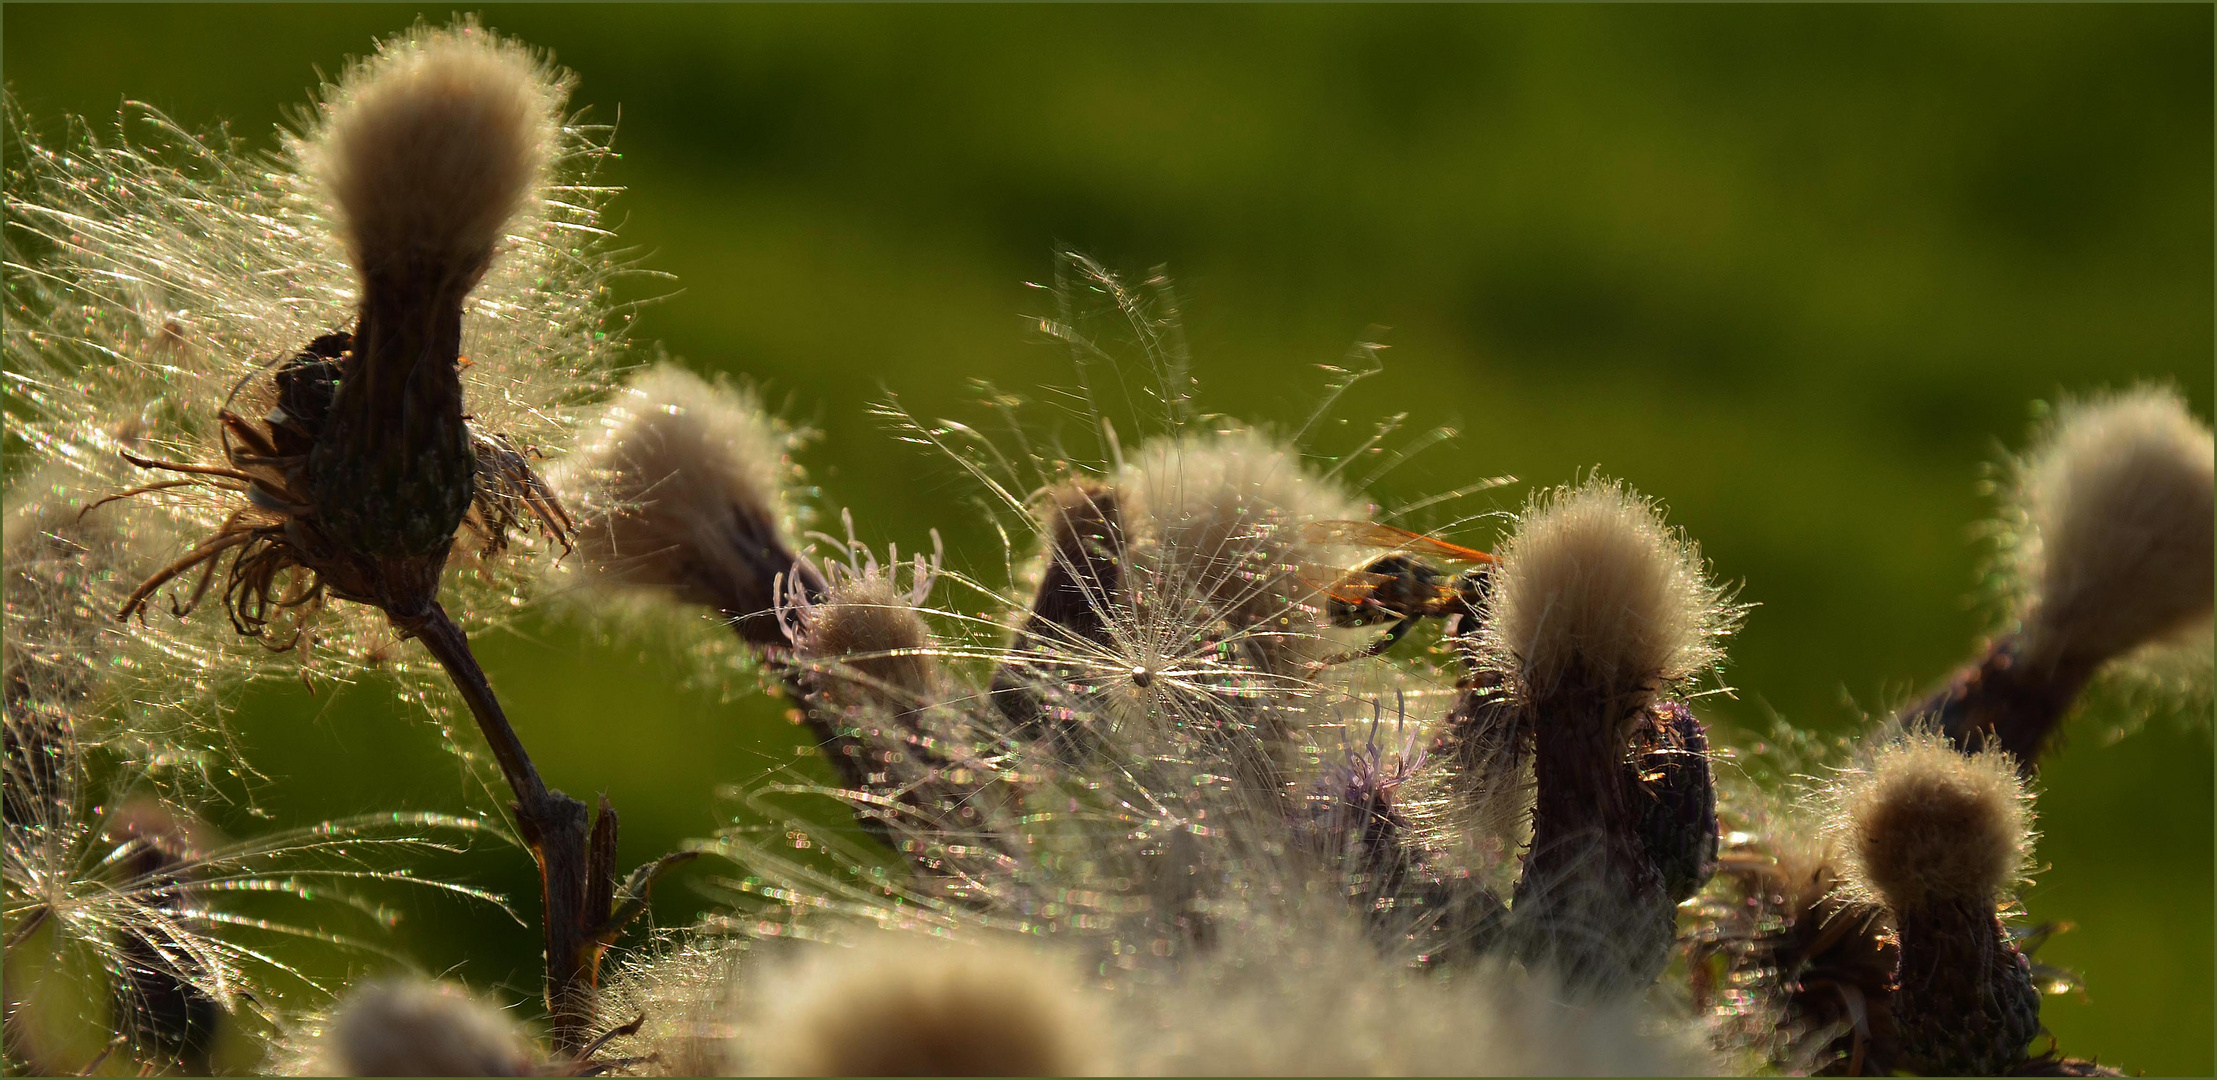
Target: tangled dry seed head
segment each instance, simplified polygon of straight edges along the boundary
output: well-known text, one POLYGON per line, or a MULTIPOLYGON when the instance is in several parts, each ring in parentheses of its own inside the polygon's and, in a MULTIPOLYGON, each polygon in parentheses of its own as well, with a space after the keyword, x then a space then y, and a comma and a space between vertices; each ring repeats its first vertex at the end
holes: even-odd
POLYGON ((775 580, 792 569, 790 485, 799 475, 791 457, 796 434, 765 412, 752 391, 707 381, 669 362, 641 371, 606 409, 584 449, 565 464, 554 484, 586 508, 577 543, 590 564, 614 584, 665 590, 685 602, 703 604, 734 615, 768 611, 775 604, 775 580))
POLYGON ((1735 627, 1741 612, 1707 576, 1696 545, 1664 522, 1658 507, 1619 482, 1597 479, 1537 495, 1521 514, 1515 532, 1497 552, 1501 562, 1492 588, 1484 647, 1492 665, 1513 675, 1525 694, 1549 695, 1575 677, 1608 694, 1639 694, 1686 679, 1722 661, 1721 639, 1735 627))
POLYGON ((338 1002, 316 1030, 308 1031, 307 1050, 293 1065, 294 1075, 367 1077, 388 1076, 525 1076, 537 1074, 537 1056, 527 1036, 508 1014, 456 984, 413 977, 375 979, 354 987, 338 1002))
POLYGON ((1026 942, 951 943, 915 934, 880 933, 862 938, 851 946, 801 945, 802 954, 762 966, 737 1046, 749 1075, 904 1076, 1096 1075, 1103 1071, 1098 1005, 1090 1000, 1077 968, 1053 950, 1026 942))
POLYGON ((307 165, 323 186, 351 257, 364 276, 401 275, 470 283, 483 272, 506 225, 536 197, 562 133, 560 111, 571 82, 528 49, 465 21, 451 28, 418 32, 386 43, 375 56, 353 65, 324 102, 321 134, 306 145, 307 165))
POLYGON ((1914 732, 1885 740, 1867 754, 1866 760, 1833 779, 1825 796, 1828 809, 1827 833, 1838 841, 1852 889, 1898 910, 1917 908, 1932 901, 1960 899, 1990 901, 2014 887, 2027 873, 2033 840, 2031 799, 2008 756, 1994 749, 1966 755, 1938 733, 1914 732))
POLYGON ((2213 477, 2217 464, 2210 427, 2193 417, 2175 390, 2145 387, 2062 406, 2032 450, 2017 464, 2011 517, 2018 530, 2011 547, 2028 647, 2036 659, 2106 660, 2155 639, 2207 622, 2212 606, 2217 547, 2213 547, 2213 477))

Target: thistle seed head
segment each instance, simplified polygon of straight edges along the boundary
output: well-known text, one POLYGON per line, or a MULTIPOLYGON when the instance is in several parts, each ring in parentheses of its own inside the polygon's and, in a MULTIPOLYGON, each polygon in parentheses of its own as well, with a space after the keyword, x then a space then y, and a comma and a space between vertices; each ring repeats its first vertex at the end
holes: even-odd
POLYGON ((2026 876, 2031 850, 2032 801, 2007 754, 1994 750, 1963 754, 1941 734, 1914 731, 1882 742, 1862 762, 1833 780, 1828 791, 1829 818, 1826 827, 1847 857, 1848 883, 1860 893, 1881 900, 1897 912, 1944 901, 1964 900, 1990 904, 2026 876))
POLYGON ((1158 580, 1147 592, 1187 596, 1247 636, 1252 662, 1269 675, 1287 675, 1327 652, 1312 606, 1316 590, 1301 579, 1296 568, 1324 560, 1323 548, 1304 539, 1303 527, 1313 521, 1367 518, 1370 508, 1342 489, 1338 483, 1309 469, 1297 449, 1252 428, 1191 431, 1148 442, 1117 477, 1127 526, 1136 518, 1145 541, 1134 556, 1142 571, 1158 580))
POLYGON ((561 130, 558 110, 567 86, 522 49, 465 22, 450 30, 421 32, 398 39, 348 73, 330 97, 321 129, 302 145, 303 162, 325 187, 361 281, 360 316, 346 351, 337 358, 339 376, 307 457, 304 484, 339 551, 393 562, 379 568, 380 606, 410 616, 429 603, 452 538, 475 498, 478 464, 465 414, 459 370, 464 299, 485 274, 502 231, 538 193, 561 130))
POLYGON ((388 43, 376 55, 353 65, 323 104, 321 136, 308 144, 307 164, 327 197, 350 257, 364 278, 418 281, 466 291, 485 272, 505 227, 538 193, 561 134, 560 110, 573 80, 518 43, 500 39, 469 21, 447 29, 418 31, 388 43))
POLYGON ((784 644, 774 613, 780 575, 814 577, 813 571, 795 571, 797 556, 791 541, 795 433, 766 413, 752 391, 709 382, 666 362, 638 374, 603 414, 591 439, 557 476, 556 486, 586 508, 577 543, 591 568, 612 586, 661 590, 683 602, 704 605, 738 620, 741 634, 756 642, 784 644))
POLYGON ((2148 642, 2207 623, 2212 606, 2217 547, 2213 545, 2213 477, 2217 464, 2210 428, 2190 414, 2176 390, 2145 387, 2064 405, 2017 467, 2009 517, 2017 529, 2010 546, 2028 657, 2036 662, 2100 663, 2148 642))
POLYGON ((1734 628, 1741 612, 1707 576, 1696 545, 1665 523, 1657 506, 1618 482, 1596 479, 1536 496, 1520 515, 1515 532, 1497 552, 1501 560, 1491 594, 1483 647, 1492 665, 1513 675, 1524 695, 1544 696, 1580 687, 1608 698, 1646 699, 1662 687, 1685 680, 1722 660, 1720 640, 1734 628))
POLYGON ((822 667, 818 679, 834 702, 853 708, 876 707, 896 714, 923 708, 937 697, 938 674, 931 631, 917 609, 932 587, 935 565, 916 560, 909 589, 896 589, 897 562, 882 570, 873 558, 863 558, 855 565, 831 563, 820 573, 826 584, 822 600, 810 601, 797 577, 792 583, 787 605, 780 609, 800 658, 822 667))
POLYGON ((863 938, 851 947, 820 946, 758 975, 757 1004, 745 1014, 745 1033, 739 1044, 749 1074, 823 1076, 952 1076, 1093 1075, 1102 1072, 1100 1017, 1076 970, 1053 951, 1024 942, 950 943, 916 935, 879 934, 863 938))
MULTIPOLYGON (((154 661, 129 669, 183 714, 242 677, 294 677, 312 648, 343 676, 373 663, 412 679, 430 666, 392 645, 391 615, 418 616, 438 592, 466 629, 512 607, 519 581, 489 559, 459 582, 441 579, 458 527, 498 550, 502 527, 526 513, 558 537, 566 525, 527 465, 534 448, 566 441, 578 404, 606 390, 604 370, 624 337, 604 284, 618 270, 597 217, 614 189, 590 183, 589 170, 603 152, 596 129, 570 126, 530 137, 538 163, 517 207, 493 208, 451 190, 451 175, 413 196, 387 179, 352 187, 386 195, 336 198, 334 183, 386 167, 444 174, 454 139, 430 161, 413 152, 438 140, 394 142, 380 93, 420 101, 431 75, 383 77, 442 51, 514 53, 470 26, 436 32, 419 27, 349 71, 274 160, 245 150, 227 131, 197 136, 143 106, 128 105, 107 136, 79 125, 65 146, 41 147, 13 111, 7 284, 8 407, 42 463, 74 471, 87 493, 133 495, 92 512, 145 549, 108 608, 148 615, 120 634, 154 661), (352 253, 354 236, 395 238, 419 228, 453 259, 398 273, 352 253), (465 218, 509 215, 504 240, 441 219, 470 202, 465 218), (155 604, 183 615, 214 597, 233 618, 157 619, 155 604), (429 216, 411 224, 369 212, 413 201, 429 216), (140 470, 112 476, 123 451, 140 470), (235 647, 241 633, 271 648, 235 647)), ((467 110, 423 108, 422 116, 485 134, 467 110)), ((457 82, 483 100, 482 79, 457 82)))
POLYGON ((507 1014, 455 984, 412 977, 378 979, 360 984, 344 995, 312 1037, 313 1050, 295 1075, 370 1077, 383 1076, 528 1076, 538 1073, 536 1054, 524 1033, 507 1014))

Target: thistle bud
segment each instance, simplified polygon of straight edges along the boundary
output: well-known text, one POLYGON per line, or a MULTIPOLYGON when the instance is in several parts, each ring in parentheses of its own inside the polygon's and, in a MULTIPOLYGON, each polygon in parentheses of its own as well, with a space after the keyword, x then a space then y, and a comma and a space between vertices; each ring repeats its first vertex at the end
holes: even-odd
POLYGON ((1967 749, 1994 742, 2029 772, 2088 680, 2105 664, 2141 647, 2209 623, 2217 552, 2212 523, 2217 516, 2217 457, 2209 428, 2191 416, 2175 391, 2143 388, 2092 401, 2066 404, 2017 466, 2005 523, 2018 629, 1994 641, 1983 657, 1931 698, 1904 711, 1907 718, 1930 717, 1967 749))
POLYGON ((1926 1074, 1987 1075, 2003 1073, 2027 1060, 2028 1045, 2039 1030, 2039 992, 2032 982, 2029 961, 2011 940, 1996 912, 1997 904, 2024 876, 2030 853, 2030 801, 2008 756, 1992 750, 1965 755, 1939 734, 1918 733, 1887 741, 1871 752, 1868 763, 1839 777, 1832 790, 1830 831, 1846 854, 1850 888, 1882 901, 1894 916, 1900 950, 1892 1007, 1899 1065, 1926 1074))
POLYGON ((891 934, 866 939, 854 947, 814 946, 806 957, 764 974, 740 1045, 751 1075, 854 1076, 1018 1076, 1095 1075, 1103 1071, 1099 1047, 1101 1022, 1076 973, 1046 949, 1024 943, 954 944, 891 934))
POLYGON ((395 42, 347 73, 324 107, 322 128, 301 152, 330 201, 361 285, 359 316, 323 421, 308 455, 304 482, 327 536, 344 552, 381 563, 372 598, 397 615, 416 615, 434 598, 446 553, 476 494, 477 460, 464 410, 459 370, 464 299, 490 266, 502 229, 535 198, 560 132, 559 109, 567 88, 528 52, 468 24, 395 42))
POLYGON ((802 584, 807 594, 821 597, 823 582, 798 558, 786 536, 794 435, 770 417, 751 393, 706 381, 674 365, 661 364, 637 375, 600 420, 598 437, 581 451, 556 483, 587 507, 577 543, 588 561, 608 582, 625 587, 659 589, 684 602, 708 606, 732 620, 741 637, 756 644, 786 644, 774 610, 780 601, 775 584, 783 574, 802 584))
POLYGON ((1662 878, 1665 893, 1674 904, 1693 897, 1716 871, 1719 841, 1716 792, 1708 760, 1708 739, 1700 722, 1682 702, 1664 701, 1651 706, 1632 736, 1632 753, 1625 763, 1625 784, 1633 791, 1643 845, 1662 878))
POLYGON ((1489 666, 1504 673, 1533 740, 1535 796, 1532 839, 1512 905, 1511 940, 1525 961, 1553 964, 1570 985, 1637 990, 1662 970, 1675 929, 1674 892, 1698 875, 1714 837, 1704 756, 1683 752, 1699 734, 1683 732, 1674 715, 1645 749, 1680 748, 1651 785, 1643 767, 1627 768, 1634 736, 1657 721, 1650 708, 1659 692, 1713 663, 1736 611, 1706 578, 1696 548, 1664 524, 1655 508, 1619 484, 1596 481, 1543 496, 1525 511, 1501 555, 1481 648, 1489 666))
POLYGON ((527 1076, 539 1073, 537 1056, 523 1032, 507 1014, 453 984, 410 977, 370 981, 348 991, 312 1038, 313 1051, 298 1067, 298 1075, 355 1076, 527 1076))

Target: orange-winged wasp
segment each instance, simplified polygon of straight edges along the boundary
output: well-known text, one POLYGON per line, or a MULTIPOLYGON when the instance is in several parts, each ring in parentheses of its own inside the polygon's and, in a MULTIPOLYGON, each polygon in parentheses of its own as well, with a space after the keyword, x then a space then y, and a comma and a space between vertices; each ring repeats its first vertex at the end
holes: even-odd
POLYGON ((1477 622, 1490 582, 1490 567, 1499 560, 1494 555, 1393 526, 1364 521, 1328 520, 1308 523, 1303 529, 1303 539, 1312 544, 1360 546, 1393 549, 1353 570, 1302 576, 1326 596, 1325 615, 1330 625, 1353 628, 1391 621, 1394 625, 1369 647, 1325 660, 1318 666, 1327 666, 1383 653, 1424 617, 1450 619, 1449 633, 1477 622), (1419 556, 1450 562, 1476 564, 1452 576, 1419 556))

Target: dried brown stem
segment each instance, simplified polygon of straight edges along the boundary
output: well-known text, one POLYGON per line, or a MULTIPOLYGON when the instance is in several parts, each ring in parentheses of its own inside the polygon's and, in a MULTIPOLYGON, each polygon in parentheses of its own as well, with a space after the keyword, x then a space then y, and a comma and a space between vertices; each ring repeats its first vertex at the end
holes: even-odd
POLYGON ((601 955, 620 927, 609 925, 615 905, 614 873, 618 819, 604 795, 598 820, 590 823, 586 804, 546 786, 502 709, 460 629, 435 601, 423 617, 392 619, 396 627, 420 639, 447 672, 471 710, 514 795, 517 824, 541 869, 546 970, 545 998, 551 1020, 553 1044, 558 1052, 576 1055, 592 1042, 592 1005, 601 955))

